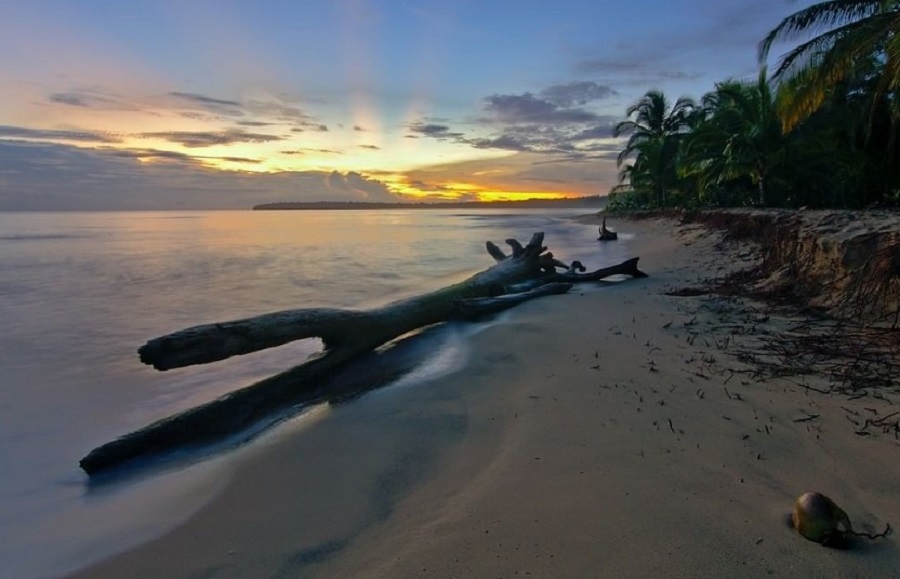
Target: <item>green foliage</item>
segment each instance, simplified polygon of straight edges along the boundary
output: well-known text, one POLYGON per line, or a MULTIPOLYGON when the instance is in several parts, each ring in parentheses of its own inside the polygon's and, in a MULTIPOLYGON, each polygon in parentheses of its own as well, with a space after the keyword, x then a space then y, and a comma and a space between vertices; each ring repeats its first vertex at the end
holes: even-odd
POLYGON ((672 206, 683 207, 766 205, 785 207, 860 207, 900 206, 900 0, 873 1, 833 0, 802 10, 784 20, 761 43, 760 58, 764 60, 774 42, 822 33, 804 42, 784 57, 774 75, 775 89, 768 80, 763 66, 756 82, 722 81, 696 105, 690 98, 680 98, 670 107, 663 92, 652 90, 626 110, 626 119, 617 125, 613 134, 629 137, 619 157, 620 183, 611 193, 610 208, 636 209, 672 206))
MULTIPOLYGON (((773 78, 781 84, 779 103, 786 130, 792 129, 825 104, 835 86, 859 73, 861 68, 870 67, 873 61, 880 63, 873 72, 874 83, 867 95, 873 103, 900 88, 900 0, 832 0, 811 6, 785 18, 760 44, 759 59, 764 62, 775 42, 805 39, 782 58, 773 78)), ((897 118, 900 111, 896 99, 892 99, 892 117, 897 118)))
POLYGON ((685 139, 680 171, 683 176, 696 176, 699 186, 700 199, 724 189, 733 191, 735 183, 749 179, 757 192, 757 203, 762 206, 768 201, 766 193, 770 182, 783 167, 789 152, 789 141, 781 130, 781 123, 774 106, 774 97, 762 69, 756 84, 727 81, 717 84, 716 89, 702 98, 702 116, 695 124, 693 132, 685 139))
POLYGON ((631 188, 638 194, 650 196, 652 205, 663 208, 667 205, 669 191, 677 187, 679 180, 677 169, 677 160, 681 141, 688 131, 692 112, 695 107, 694 102, 687 98, 679 98, 671 108, 664 94, 659 91, 651 90, 641 99, 626 110, 627 119, 617 124, 614 130, 614 136, 630 135, 617 160, 622 184, 628 182, 631 188), (633 158, 632 163, 626 162, 633 158))
POLYGON ((609 193, 609 202, 606 209, 611 212, 615 211, 644 210, 649 209, 652 205, 647 194, 630 188, 616 187, 609 193))

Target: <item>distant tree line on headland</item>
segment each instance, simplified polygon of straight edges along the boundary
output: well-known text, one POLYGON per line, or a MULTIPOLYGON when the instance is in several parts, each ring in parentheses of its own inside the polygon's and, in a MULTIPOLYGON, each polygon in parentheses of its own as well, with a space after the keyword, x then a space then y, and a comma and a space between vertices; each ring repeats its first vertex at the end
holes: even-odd
POLYGON ((391 203, 379 202, 329 201, 307 202, 278 202, 256 205, 252 210, 340 210, 419 209, 552 209, 582 208, 599 210, 607 205, 607 198, 597 195, 571 198, 551 199, 530 199, 518 201, 505 201, 483 202, 474 201, 458 202, 422 202, 418 203, 400 202, 391 203))
POLYGON ((823 207, 856 208, 900 205, 900 35, 900 0, 833 0, 814 5, 787 17, 759 43, 761 69, 755 82, 724 80, 697 102, 684 96, 671 103, 661 91, 651 90, 626 111, 627 118, 615 127, 615 135, 629 137, 618 159, 621 183, 610 192, 611 208, 732 206, 823 207), (764 65, 774 42, 803 40, 783 57, 770 78, 764 65))

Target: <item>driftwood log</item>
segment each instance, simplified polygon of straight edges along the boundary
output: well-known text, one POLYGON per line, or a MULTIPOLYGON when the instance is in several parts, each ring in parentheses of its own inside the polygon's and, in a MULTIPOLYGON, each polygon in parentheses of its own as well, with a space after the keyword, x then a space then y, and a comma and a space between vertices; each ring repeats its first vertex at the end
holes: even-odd
POLYGON ((462 282, 430 293, 398 301, 368 311, 316 308, 283 311, 240 320, 196 326, 151 340, 139 349, 140 361, 162 370, 212 362, 280 345, 303 338, 320 337, 324 345, 323 351, 297 367, 155 423, 96 448, 80 461, 81 468, 91 476, 136 458, 153 456, 179 448, 212 443, 249 429, 284 409, 309 399, 332 373, 355 358, 416 329, 446 321, 474 318, 505 309, 532 298, 567 292, 575 282, 594 281, 619 274, 635 277, 646 277, 637 267, 638 257, 585 274, 579 261, 567 266, 545 250, 542 233, 536 233, 525 247, 513 238, 505 242, 513 249, 509 256, 493 243, 487 242, 487 251, 498 263, 462 282))

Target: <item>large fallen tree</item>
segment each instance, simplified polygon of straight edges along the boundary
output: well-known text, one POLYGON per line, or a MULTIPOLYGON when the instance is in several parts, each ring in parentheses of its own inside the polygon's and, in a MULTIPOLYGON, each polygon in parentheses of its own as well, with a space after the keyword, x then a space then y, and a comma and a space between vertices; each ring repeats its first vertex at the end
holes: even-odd
POLYGON ((504 309, 536 297, 567 292, 574 283, 600 280, 615 275, 646 277, 637 267, 638 257, 587 273, 578 261, 566 266, 543 247, 543 233, 536 233, 525 247, 513 238, 505 241, 513 250, 509 256, 491 242, 487 241, 487 251, 498 263, 462 282, 422 295, 398 301, 368 311, 316 308, 282 311, 234 321, 196 326, 151 340, 139 349, 140 361, 162 370, 212 362, 284 344, 299 339, 318 337, 323 340, 324 350, 303 364, 202 405, 164 419, 96 448, 80 461, 81 469, 92 475, 136 458, 154 455, 187 446, 211 443, 250 428, 281 410, 309 399, 329 376, 352 360, 414 330, 445 321, 471 319, 504 309))

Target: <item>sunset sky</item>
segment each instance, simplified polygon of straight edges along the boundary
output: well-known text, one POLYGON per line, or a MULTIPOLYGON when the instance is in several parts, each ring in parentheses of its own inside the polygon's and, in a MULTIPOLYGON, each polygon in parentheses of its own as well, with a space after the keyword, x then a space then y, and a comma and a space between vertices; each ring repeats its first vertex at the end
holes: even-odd
POLYGON ((662 89, 671 99, 684 95, 698 98, 719 80, 756 76, 756 44, 782 17, 813 3, 785 0, 635 0, 615 3, 602 0, 127 0, 4 0, 0 12, 0 210, 240 208, 271 201, 408 201, 460 199, 492 200, 605 194, 616 181, 615 157, 622 145, 610 135, 626 108, 650 88, 662 89))

